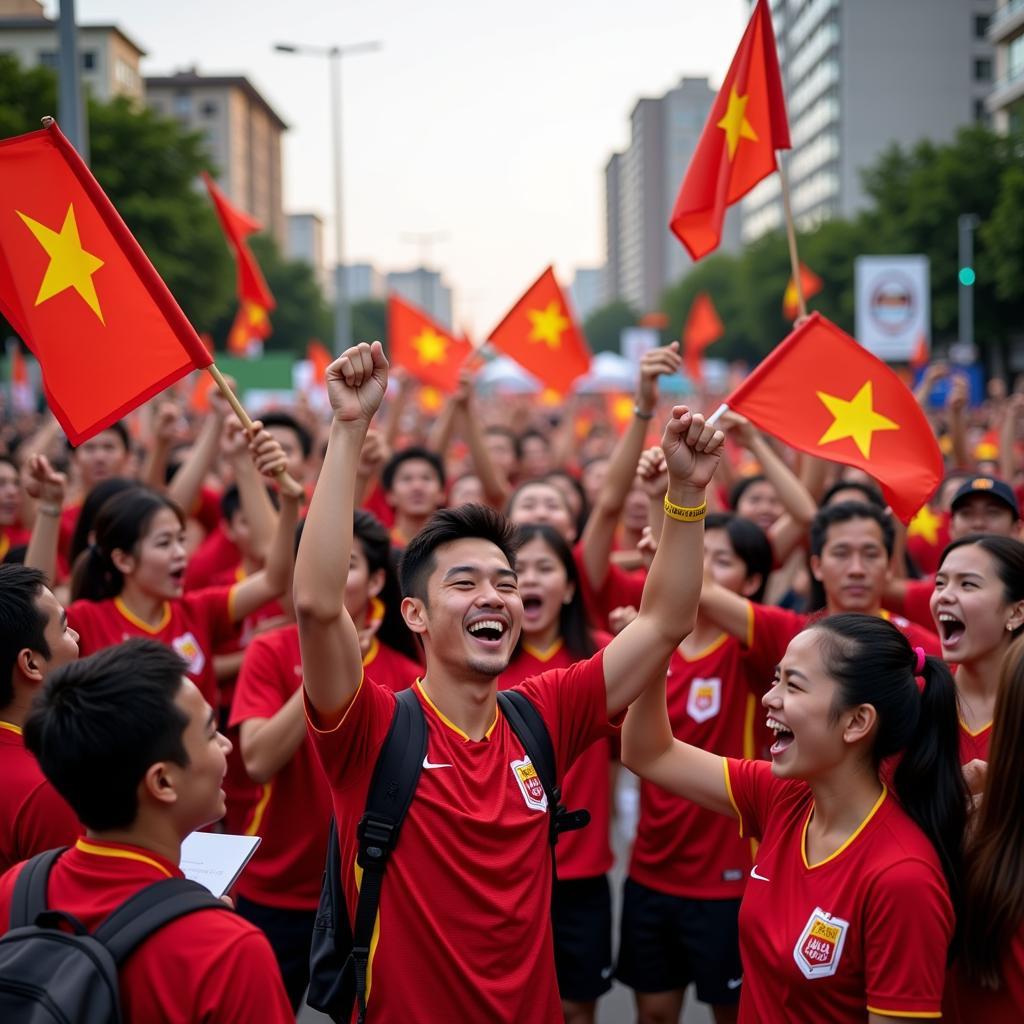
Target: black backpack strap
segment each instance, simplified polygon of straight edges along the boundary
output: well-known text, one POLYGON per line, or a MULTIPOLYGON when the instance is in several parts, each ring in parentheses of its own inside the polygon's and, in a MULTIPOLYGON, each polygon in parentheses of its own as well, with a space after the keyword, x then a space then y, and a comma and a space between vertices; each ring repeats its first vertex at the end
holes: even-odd
POLYGON ((61 847, 39 853, 26 862, 19 873, 15 882, 10 909, 9 927, 11 930, 33 924, 38 916, 48 909, 47 898, 48 879, 53 865, 68 847, 61 847))
POLYGON ((169 878, 148 885, 116 908, 99 926, 92 935, 106 947, 119 967, 143 941, 164 926, 181 917, 202 909, 214 909, 229 910, 226 904, 216 898, 204 887, 198 883, 184 878, 169 878))
POLYGON ((402 823, 413 799, 427 749, 427 727, 420 702, 413 688, 397 693, 395 713, 377 761, 369 788, 365 810, 357 828, 358 862, 363 871, 354 919, 351 959, 354 970, 360 1024, 364 1021, 366 1012, 366 979, 372 936, 378 911, 382 882, 388 860, 397 843, 402 823))
POLYGON ((511 728, 522 744, 536 771, 547 797, 550 820, 550 838, 552 846, 556 844, 559 833, 585 827, 590 821, 590 812, 585 809, 570 812, 562 804, 562 794, 557 782, 555 755, 547 727, 542 717, 528 697, 519 690, 505 690, 498 693, 498 702, 511 728))

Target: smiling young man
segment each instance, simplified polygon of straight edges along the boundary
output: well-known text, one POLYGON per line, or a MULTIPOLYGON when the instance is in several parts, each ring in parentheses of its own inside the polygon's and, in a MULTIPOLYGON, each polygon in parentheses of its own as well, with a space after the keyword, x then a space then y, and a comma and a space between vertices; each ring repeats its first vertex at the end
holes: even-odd
MULTIPOLYGON (((550 916, 551 862, 547 806, 532 765, 496 704, 497 678, 512 658, 524 613, 514 568, 514 531, 502 516, 478 505, 439 513, 408 546, 402 566, 403 617, 424 644, 427 672, 413 685, 427 721, 428 741, 424 768, 384 883, 368 981, 368 1011, 375 1024, 468 1020, 554 1024, 563 1020, 555 976, 550 916)), ((357 899, 356 824, 362 813, 374 765, 392 717, 396 696, 363 674, 359 637, 342 601, 349 561, 356 469, 364 436, 385 392, 388 366, 379 343, 352 347, 328 368, 327 385, 334 414, 325 462, 312 500, 296 563, 294 595, 299 624, 308 726, 330 785, 339 834, 343 885, 351 916, 357 899)), ((525 680, 519 687, 536 706, 550 732, 559 778, 587 746, 608 733, 630 702, 666 670, 672 651, 693 626, 700 586, 699 575, 673 569, 700 560, 705 488, 717 465, 723 436, 683 407, 676 407, 663 439, 670 476, 666 507, 669 516, 636 620, 591 660, 525 680)))
MULTIPOLYGON (((117 907, 152 882, 182 875, 179 864, 182 841, 190 832, 220 818, 224 812, 223 781, 230 744, 217 730, 215 713, 185 674, 185 663, 169 648, 154 640, 134 639, 62 667, 51 675, 25 724, 25 741, 52 785, 71 806, 88 831, 54 863, 48 880, 47 906, 72 915, 92 931, 117 907)), ((192 1024, 197 1021, 277 1023, 294 1020, 271 949, 261 931, 227 909, 214 907, 181 916, 147 938, 126 961, 118 976, 124 1019, 155 1024, 192 1024)), ((0 934, 7 930, 18 864, 0 879, 0 934)))

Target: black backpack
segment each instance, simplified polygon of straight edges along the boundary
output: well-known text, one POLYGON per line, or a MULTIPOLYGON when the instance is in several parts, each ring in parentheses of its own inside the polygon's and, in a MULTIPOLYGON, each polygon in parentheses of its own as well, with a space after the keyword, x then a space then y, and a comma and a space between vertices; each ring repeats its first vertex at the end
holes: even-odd
POLYGON ((173 920, 203 908, 228 908, 200 884, 179 877, 153 882, 120 905, 90 934, 74 916, 47 907, 47 884, 51 868, 66 847, 40 853, 26 862, 15 882, 10 913, 10 931, 0 939, 0 1021, 22 1024, 118 1024, 122 1021, 117 969, 145 939, 173 920), (65 931, 60 925, 70 925, 72 932, 65 931))
MULTIPOLYGON (((364 813, 357 827, 358 860, 363 872, 354 924, 350 922, 341 882, 341 865, 336 823, 332 817, 321 895, 312 937, 308 1004, 331 1017, 338 1024, 348 1024, 357 1004, 359 1024, 366 1022, 366 976, 371 942, 386 864, 398 841, 401 825, 413 798, 427 749, 427 728, 420 702, 411 688, 398 693, 394 715, 374 769, 364 813)), ((554 750, 546 726, 538 711, 524 694, 513 690, 496 694, 503 713, 538 774, 548 801, 553 870, 555 843, 560 832, 583 828, 591 819, 587 809, 570 812, 561 804, 561 792, 556 783, 554 750)))

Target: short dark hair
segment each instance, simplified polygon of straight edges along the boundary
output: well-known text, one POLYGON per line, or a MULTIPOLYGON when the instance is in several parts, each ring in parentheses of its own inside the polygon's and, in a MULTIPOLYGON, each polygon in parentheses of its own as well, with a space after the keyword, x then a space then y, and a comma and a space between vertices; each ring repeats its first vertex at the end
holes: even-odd
MULTIPOLYGON (((241 496, 237 484, 231 484, 223 493, 220 500, 220 514, 223 521, 229 524, 234 517, 242 507, 241 496)), ((280 507, 278 495, 274 489, 268 486, 267 491, 272 505, 276 508, 280 507)))
POLYGON ((45 776, 88 828, 100 831, 131 826, 138 813, 138 787, 150 766, 161 760, 185 766, 189 763, 182 736, 189 719, 175 703, 187 666, 172 648, 152 639, 135 638, 58 668, 46 681, 24 726, 24 744, 38 761, 45 776))
POLYGON ((26 648, 36 651, 45 659, 51 657, 51 651, 43 633, 48 622, 36 603, 46 583, 46 575, 39 570, 16 564, 1 564, 0 569, 0 709, 6 708, 13 700, 13 673, 19 651, 26 648))
POLYGON ((435 551, 443 545, 467 538, 479 538, 495 544, 505 556, 510 566, 514 569, 517 538, 515 526, 500 513, 493 509, 479 504, 467 504, 456 508, 443 509, 435 513, 420 532, 412 539, 401 558, 400 579, 403 597, 415 597, 427 602, 427 580, 436 567, 435 551))
MULTIPOLYGON (((819 502, 819 507, 823 508, 828 506, 833 496, 844 491, 855 491, 862 495, 865 503, 873 505, 884 510, 886 503, 881 491, 876 487, 861 481, 853 481, 839 480, 827 489, 819 502)), ((859 499, 847 499, 851 500, 861 500, 859 499)))
POLYGON ((422 446, 411 446, 394 453, 385 465, 381 474, 381 481, 384 491, 391 491, 396 472, 403 463, 416 460, 427 462, 433 469, 437 477, 441 488, 445 489, 446 481, 444 467, 441 459, 438 454, 422 446))
POLYGON ((309 431, 293 416, 287 412, 274 410, 267 412, 259 417, 260 420, 265 428, 278 427, 289 429, 296 434, 304 458, 308 459, 312 453, 313 439, 309 431))
POLYGON ((736 555, 745 565, 747 578, 761 576, 761 582, 757 590, 749 599, 755 602, 762 602, 768 579, 774 565, 774 558, 769 540, 763 529, 752 521, 734 513, 709 513, 705 521, 705 532, 714 529, 720 529, 725 532, 736 555))
MULTIPOLYGON (((96 432, 96 436, 101 433, 108 431, 116 433, 121 440, 126 452, 131 451, 131 446, 129 433, 123 421, 119 420, 105 427, 101 430, 96 432)), ((79 446, 72 446, 68 440, 68 446, 76 451, 79 446)))
POLYGON ((768 478, 763 474, 755 474, 742 477, 736 482, 731 489, 728 496, 728 502, 730 509, 735 510, 744 493, 751 487, 756 484, 763 482, 768 482, 768 478))
POLYGON ((889 517, 878 507, 865 502, 845 501, 818 510, 812 522, 810 529, 810 550, 812 555, 820 556, 824 547, 829 527, 845 522, 862 519, 874 520, 879 525, 888 557, 892 558, 895 537, 893 525, 889 517))
POLYGON ((533 439, 537 439, 541 441, 546 448, 551 449, 551 441, 549 437, 541 431, 534 428, 531 428, 524 431, 519 435, 519 440, 518 449, 520 453, 522 452, 526 441, 533 439))

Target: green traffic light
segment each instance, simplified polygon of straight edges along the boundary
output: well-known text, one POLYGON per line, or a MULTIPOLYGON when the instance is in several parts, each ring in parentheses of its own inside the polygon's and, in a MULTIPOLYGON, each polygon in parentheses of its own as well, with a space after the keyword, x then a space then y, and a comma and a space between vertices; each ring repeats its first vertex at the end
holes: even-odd
POLYGON ((959 269, 958 277, 960 284, 966 287, 973 286, 976 280, 976 273, 972 267, 963 267, 959 269))

